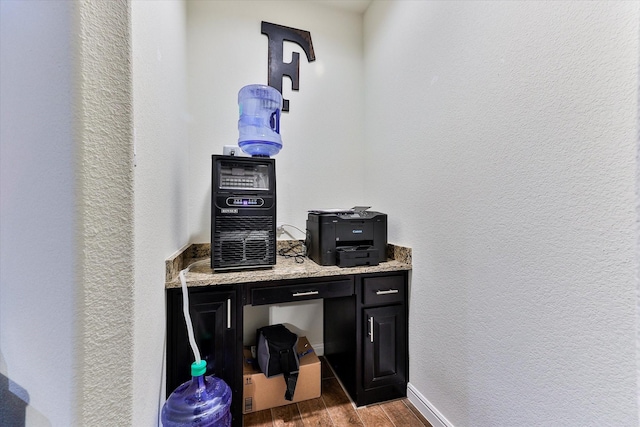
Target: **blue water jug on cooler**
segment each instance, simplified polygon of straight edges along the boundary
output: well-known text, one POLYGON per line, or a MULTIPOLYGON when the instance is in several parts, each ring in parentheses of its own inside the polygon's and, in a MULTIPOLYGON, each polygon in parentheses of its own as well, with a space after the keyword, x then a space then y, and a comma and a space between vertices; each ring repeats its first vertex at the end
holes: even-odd
POLYGON ((206 368, 206 360, 192 363, 191 370, 192 379, 184 383, 176 389, 171 394, 163 406, 161 414, 162 426, 167 427, 230 427, 232 419, 230 409, 232 394, 230 387, 221 379, 213 376, 205 376, 206 368))
POLYGON ((269 157, 277 154, 283 146, 280 134, 280 115, 283 103, 282 96, 278 90, 270 86, 254 84, 243 87, 238 94, 239 116, 238 127, 239 133, 238 146, 246 153, 252 156, 269 157))

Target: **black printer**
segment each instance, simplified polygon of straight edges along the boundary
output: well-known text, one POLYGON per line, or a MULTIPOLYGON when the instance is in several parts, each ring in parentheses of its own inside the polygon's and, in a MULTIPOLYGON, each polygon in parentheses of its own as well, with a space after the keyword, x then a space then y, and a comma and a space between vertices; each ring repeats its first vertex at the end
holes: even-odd
POLYGON ((387 233, 387 214, 373 211, 367 211, 368 207, 355 207, 348 210, 313 210, 308 212, 306 239, 307 255, 315 262, 320 265, 337 265, 341 267, 348 267, 370 265, 377 265, 381 262, 386 261, 387 233))

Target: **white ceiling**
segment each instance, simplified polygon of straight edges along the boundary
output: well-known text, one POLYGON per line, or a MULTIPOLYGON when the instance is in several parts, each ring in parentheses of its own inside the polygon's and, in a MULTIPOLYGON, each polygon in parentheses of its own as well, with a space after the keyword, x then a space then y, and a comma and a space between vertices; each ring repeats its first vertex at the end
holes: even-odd
POLYGON ((369 6, 373 0, 309 0, 315 3, 322 4, 327 6, 345 10, 358 13, 364 13, 369 6))

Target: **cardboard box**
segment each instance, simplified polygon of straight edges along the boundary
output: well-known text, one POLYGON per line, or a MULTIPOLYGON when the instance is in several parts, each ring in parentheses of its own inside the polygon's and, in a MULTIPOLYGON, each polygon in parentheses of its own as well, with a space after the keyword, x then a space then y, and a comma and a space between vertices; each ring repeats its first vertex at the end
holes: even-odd
MULTIPOLYGON (((245 348, 243 354, 243 414, 254 412, 274 407, 281 406, 309 399, 321 397, 321 367, 320 360, 313 350, 300 358, 300 371, 292 402, 285 399, 286 385, 282 375, 267 378, 260 370, 258 366, 254 366, 247 362, 253 358, 249 349, 245 348)), ((299 337, 297 350, 299 354, 312 348, 306 337, 299 337)))

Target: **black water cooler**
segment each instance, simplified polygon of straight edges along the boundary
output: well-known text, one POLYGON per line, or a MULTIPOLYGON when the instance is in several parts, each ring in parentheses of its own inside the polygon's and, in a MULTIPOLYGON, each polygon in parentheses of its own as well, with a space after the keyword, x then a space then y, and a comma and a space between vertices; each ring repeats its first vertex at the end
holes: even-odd
POLYGON ((267 157, 244 157, 212 155, 211 256, 211 267, 215 270, 267 267, 275 266, 276 258, 276 197, 275 160, 267 157))

